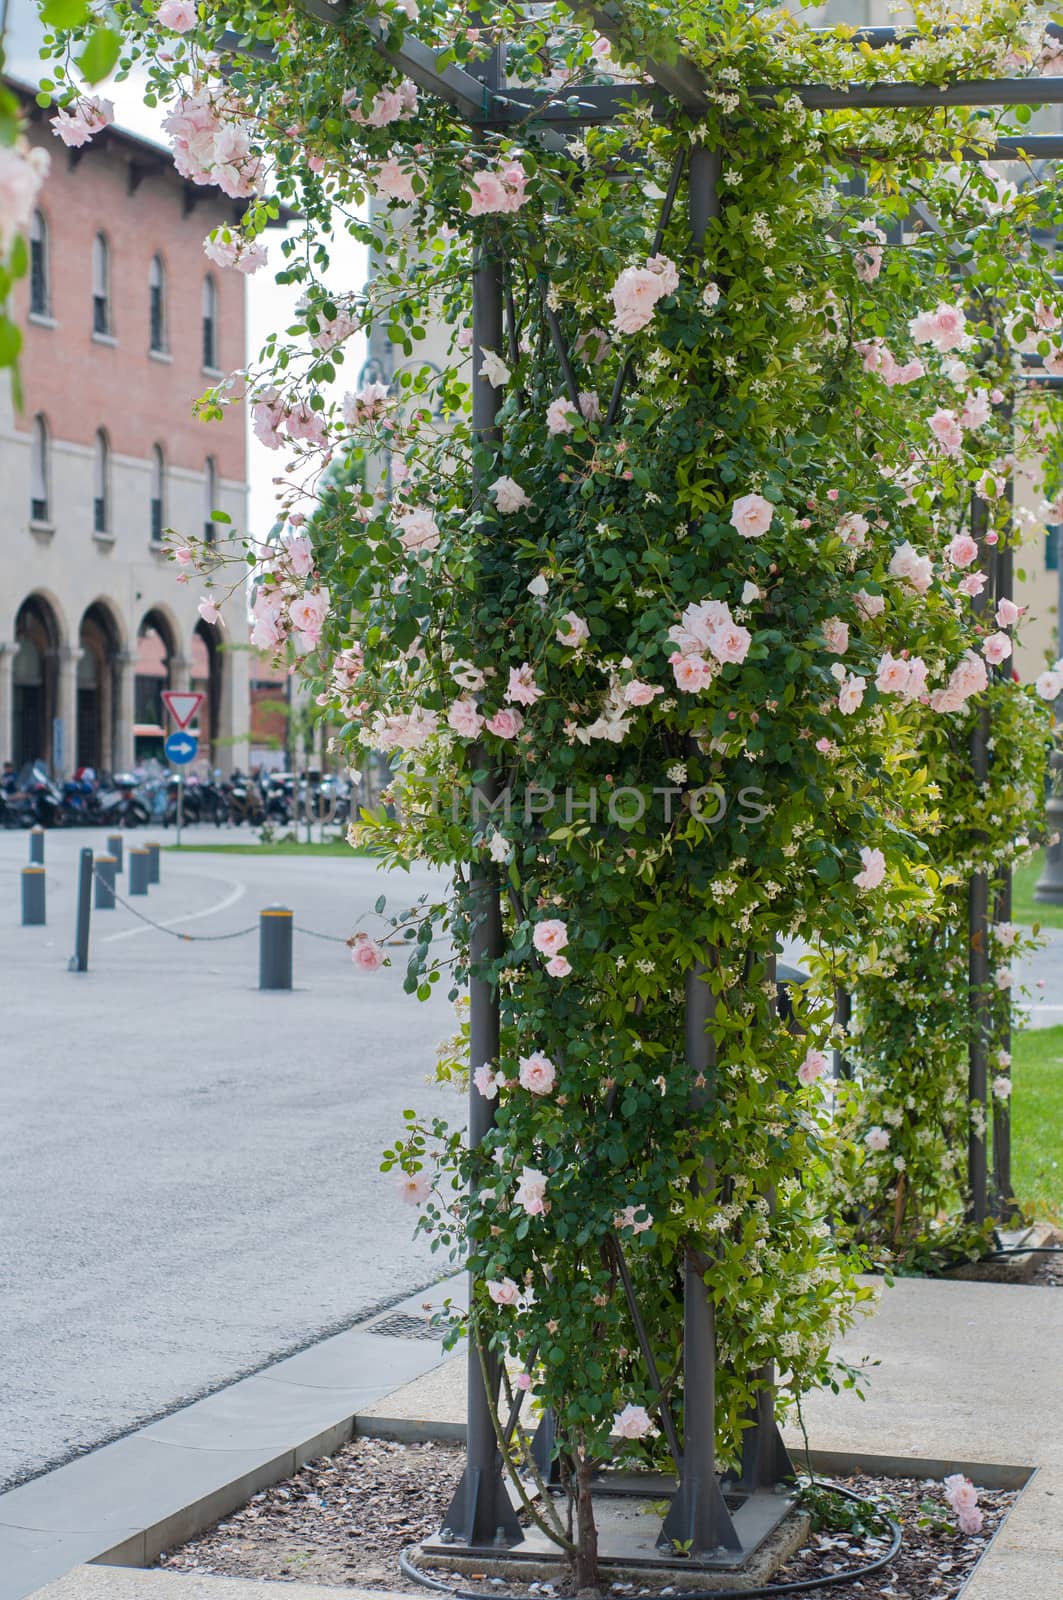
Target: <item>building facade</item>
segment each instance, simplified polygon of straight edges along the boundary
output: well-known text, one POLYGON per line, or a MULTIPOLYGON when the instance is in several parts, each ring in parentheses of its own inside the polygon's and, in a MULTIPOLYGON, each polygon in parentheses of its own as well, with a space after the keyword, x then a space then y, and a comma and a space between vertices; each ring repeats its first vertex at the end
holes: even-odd
POLYGON ((5 527, 0 543, 0 758, 21 765, 42 758, 58 775, 86 765, 119 772, 160 751, 165 730, 160 694, 164 688, 204 690, 206 697, 199 728, 202 755, 225 770, 248 763, 248 657, 239 606, 227 606, 224 632, 198 618, 199 585, 181 584, 166 551, 167 529, 223 543, 246 526, 247 463, 244 407, 228 407, 221 422, 202 423, 192 415, 195 397, 245 360, 245 278, 213 267, 202 251, 208 229, 234 218, 234 204, 214 189, 192 186, 178 176, 165 149, 111 127, 81 150, 66 150, 26 90, 29 139, 48 149, 52 164, 30 227, 30 273, 15 287, 14 312, 23 332, 20 408, 5 381, 0 382, 0 479, 5 527))

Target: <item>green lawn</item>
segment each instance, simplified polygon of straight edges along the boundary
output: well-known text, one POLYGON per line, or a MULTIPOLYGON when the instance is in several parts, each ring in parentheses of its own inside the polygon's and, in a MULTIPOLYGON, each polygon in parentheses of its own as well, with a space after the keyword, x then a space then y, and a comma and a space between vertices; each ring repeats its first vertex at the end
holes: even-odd
POLYGON ((1026 1031, 1016 1036, 1013 1049, 1013 1080, 1012 1177, 1016 1196, 1025 1209, 1044 1219, 1063 1224, 1063 1025, 1051 1028, 1026 1031))
POLYGON ((286 840, 265 844, 243 844, 232 842, 204 844, 168 844, 161 846, 164 852, 188 854, 227 854, 243 856, 298 856, 321 857, 340 856, 344 857, 369 856, 373 853, 364 847, 353 848, 342 839, 332 839, 324 843, 286 840))
POLYGON ((1042 873, 1043 856, 1039 852, 1034 861, 1016 871, 1013 880, 1012 920, 1016 923, 1028 926, 1035 923, 1047 927, 1063 928, 1063 905, 1042 904, 1034 900, 1034 889, 1042 873))

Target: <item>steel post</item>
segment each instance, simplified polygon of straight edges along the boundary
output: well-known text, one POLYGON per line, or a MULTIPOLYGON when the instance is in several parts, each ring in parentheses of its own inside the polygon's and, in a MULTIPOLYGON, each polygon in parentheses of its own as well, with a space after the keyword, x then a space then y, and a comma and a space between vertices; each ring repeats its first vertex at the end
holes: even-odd
POLYGON ((80 850, 79 859, 78 890, 75 935, 75 951, 68 964, 68 970, 82 972, 88 971, 89 942, 91 919, 93 872, 93 851, 89 846, 80 850))
POLYGON ((46 922, 46 888, 45 867, 35 864, 23 868, 21 874, 21 922, 23 926, 44 926, 46 922))
POLYGON ((127 891, 130 896, 144 896, 148 895, 149 879, 149 852, 143 848, 131 848, 128 854, 128 878, 127 891))
MULTIPOLYGON (((990 963, 989 958, 989 879, 985 871, 973 873, 968 886, 968 990, 969 1010, 968 1095, 972 1116, 968 1144, 968 1217, 978 1225, 988 1218, 987 1136, 984 1121, 980 1129, 976 1120, 978 1106, 988 1120, 987 1092, 990 963)), ((979 496, 972 499, 971 532, 989 569, 990 583, 972 602, 976 614, 986 610, 994 590, 993 547, 987 544, 988 506, 979 496)), ((985 786, 988 782, 990 723, 988 707, 978 709, 970 741, 971 777, 978 788, 985 786)))
POLYGON ((273 905, 260 911, 259 972, 259 990, 291 990, 293 986, 293 913, 289 908, 273 905))
POLYGON ((123 860, 123 836, 119 834, 110 834, 107 839, 108 855, 114 858, 116 863, 116 874, 121 875, 124 869, 123 860))
POLYGON ((95 887, 94 910, 115 909, 115 884, 117 864, 116 859, 110 855, 103 855, 95 858, 94 866, 95 874, 95 887))
POLYGON ((146 842, 145 847, 148 857, 148 884, 156 884, 160 883, 160 845, 155 842, 146 842))
POLYGON ((44 831, 41 827, 37 826, 31 830, 29 837, 29 863, 36 865, 44 865, 45 858, 44 831))

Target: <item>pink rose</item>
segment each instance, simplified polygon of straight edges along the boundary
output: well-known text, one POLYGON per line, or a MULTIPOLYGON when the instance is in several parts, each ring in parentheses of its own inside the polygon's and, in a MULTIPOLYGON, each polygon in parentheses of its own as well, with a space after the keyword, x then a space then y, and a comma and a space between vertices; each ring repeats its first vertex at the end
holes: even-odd
POLYGON ((1008 635, 1002 632, 998 632, 985 639, 983 646, 983 653, 987 661, 992 665, 997 666, 1012 655, 1012 642, 1008 635))
POLYGON ((911 335, 916 343, 932 343, 940 353, 967 347, 966 320, 962 307, 940 303, 934 312, 919 313, 909 324, 911 335))
POLYGON ((396 523, 400 530, 400 542, 406 551, 416 554, 427 554, 437 549, 440 542, 440 530, 432 513, 425 508, 415 508, 404 512, 395 518, 396 523))
POLYGON ((428 1175, 422 1171, 415 1174, 401 1173, 397 1183, 399 1194, 405 1203, 411 1205, 420 1205, 429 1196, 431 1185, 428 1175))
POLYGON ((467 697, 462 697, 455 701, 450 708, 447 715, 447 723, 461 738, 477 738, 484 725, 484 719, 473 700, 467 697))
POLYGON ((612 327, 621 334, 635 333, 647 326, 652 319, 657 302, 668 293, 662 274, 647 267, 629 267, 623 270, 610 292, 615 309, 612 327))
POLYGON ((360 933, 355 936, 352 948, 352 961, 358 970, 370 973, 378 971, 383 965, 384 959, 381 947, 366 934, 360 933))
POLYGON ((515 738, 523 725, 523 715, 515 709, 507 708, 502 708, 484 723, 487 731, 500 738, 507 739, 515 738))
POLYGON ((556 1067, 543 1053, 537 1052, 526 1058, 519 1058, 519 1084, 531 1093, 541 1097, 552 1092, 556 1078, 556 1067))
POLYGON ((531 666, 526 661, 518 668, 512 668, 509 673, 508 685, 505 698, 510 702, 525 705, 532 705, 541 697, 543 692, 536 684, 531 666))
POLYGON ((807 1052, 797 1072, 798 1081, 804 1086, 809 1086, 827 1073, 828 1065, 826 1056, 816 1049, 810 1048, 807 1052))
POLYGON ((577 409, 569 399, 561 397, 552 402, 547 408, 545 418, 548 433, 554 436, 571 433, 575 422, 579 416, 577 409))
POLYGON ((559 953, 567 944, 569 938, 566 925, 563 921, 552 919, 537 923, 533 931, 533 946, 539 953, 551 957, 559 953))
POLYGON ((1011 599, 1005 598, 999 601, 995 614, 995 619, 999 627, 1009 627, 1015 625, 1019 620, 1024 608, 1019 607, 1011 599))
POLYGON ((645 1206, 628 1205, 613 1218, 614 1226, 617 1230, 630 1229, 636 1235, 650 1230, 653 1226, 654 1219, 645 1206))
POLYGON ((486 1287, 491 1300, 497 1305, 506 1307, 516 1305, 520 1297, 520 1290, 516 1282, 508 1277, 498 1280, 486 1280, 486 1287))
POLYGON ((113 102, 96 96, 82 98, 75 102, 71 110, 60 109, 51 122, 53 132, 70 148, 79 148, 92 139, 96 133, 114 122, 115 112, 113 102))
POLYGON ((635 707, 645 706, 664 693, 664 688, 636 680, 631 680, 624 686, 623 697, 626 704, 635 707))
POLYGON ((963 440, 963 430, 953 410, 939 409, 930 419, 929 426, 940 449, 947 455, 957 455, 961 451, 963 440))
POLYGON ((572 968, 567 958, 560 954, 552 957, 546 964, 546 973, 553 978, 564 978, 571 974, 572 968))
POLYGON ((745 659, 753 638, 747 629, 736 624, 728 624, 714 630, 710 637, 708 647, 712 655, 722 663, 741 663, 745 659))
POLYGON ((864 590, 859 590, 854 597, 858 611, 865 620, 871 620, 881 614, 885 608, 885 598, 881 595, 874 595, 864 590))
POLYGON ((860 854, 862 869, 852 880, 861 891, 869 891, 879 886, 885 877, 885 859, 881 850, 868 847, 861 847, 860 854))
POLYGON ((879 1126, 871 1128, 864 1137, 864 1143, 868 1150, 874 1153, 881 1153, 889 1147, 890 1137, 887 1131, 879 1126))
POLYGON ((545 1197, 547 1186, 547 1179, 541 1171, 524 1166, 520 1182, 514 1196, 514 1203, 522 1208, 529 1215, 543 1214, 546 1209, 545 1197))
POLYGON ((645 1436, 653 1427, 652 1421, 644 1407, 629 1404, 613 1417, 613 1436, 626 1439, 639 1439, 645 1436))
POLYGON ((764 534, 772 523, 774 508, 770 502, 758 494, 752 493, 738 498, 732 507, 730 522, 744 538, 758 537, 764 534))
POLYGON ((839 520, 836 531, 841 538, 850 546, 858 548, 864 544, 869 527, 868 519, 859 513, 850 513, 839 520))
POLYGON ((969 566, 978 556, 978 544, 968 533, 960 533, 953 538, 948 547, 948 558, 955 567, 962 568, 969 566))
POLYGON ((847 623, 837 617, 832 617, 825 620, 821 626, 821 630, 828 651, 840 655, 845 653, 849 647, 849 628, 847 623))
POLYGON ((686 693, 697 693, 711 682, 713 674, 712 669, 708 662, 699 654, 681 655, 677 654, 671 658, 677 688, 686 693))
POLYGON ((285 542, 285 546, 288 563, 294 576, 302 578, 308 576, 313 566, 313 552, 311 542, 306 534, 289 534, 285 542))
POLYGON ((959 591, 968 596, 976 597, 983 592, 987 582, 987 575, 981 572, 977 572, 968 575, 962 579, 958 586, 959 591))
POLYGON ((842 683, 838 695, 838 708, 842 715, 852 715, 862 704, 865 692, 865 680, 852 672, 842 683))
POLYGON ((890 563, 889 570, 891 575, 904 579, 916 593, 925 594, 930 587, 933 575, 933 565, 930 557, 918 554, 907 541, 896 549, 890 563))
POLYGON ((156 19, 161 26, 178 33, 184 33, 195 27, 197 22, 196 6, 189 0, 163 0, 156 12, 156 19))
POLYGON ((489 1100, 497 1098, 499 1086, 505 1081, 486 1064, 482 1064, 473 1072, 473 1084, 482 1097, 489 1100))
POLYGON ((1038 696, 1044 700, 1050 702, 1055 701, 1063 691, 1063 672, 1058 672, 1054 670, 1046 670, 1039 675, 1035 681, 1035 690, 1038 696))
POLYGON ((556 635, 557 641, 568 648, 577 649, 589 639, 590 631, 587 622, 576 613, 570 610, 561 620, 562 625, 557 629, 556 635))
POLYGON ((495 480, 489 487, 488 492, 494 496, 496 506, 500 514, 507 515, 527 509, 531 504, 531 500, 522 488, 512 478, 504 476, 495 480))
POLYGON ((174 559, 177 564, 182 566, 186 566, 191 564, 193 560, 193 553, 190 547, 186 546, 178 547, 174 552, 174 559))
POLYGON ((205 596, 200 599, 197 609, 202 620, 210 624, 221 626, 224 623, 220 610, 213 600, 205 596))
POLYGON ((881 693, 904 693, 908 686, 910 672, 908 661, 894 657, 887 651, 880 659, 876 679, 876 686, 881 693))
POLYGON ((391 157, 375 169, 370 170, 370 180, 377 195, 411 205, 417 202, 417 194, 413 187, 411 174, 404 169, 396 158, 391 157))
POLYGON ((303 642, 310 646, 315 645, 320 638, 322 627, 329 608, 327 590, 315 590, 301 596, 289 604, 288 613, 292 625, 301 636, 303 642))
POLYGON ((974 429, 982 426, 990 420, 991 410, 988 392, 984 389, 979 389, 967 398, 960 417, 961 426, 966 429, 974 429))

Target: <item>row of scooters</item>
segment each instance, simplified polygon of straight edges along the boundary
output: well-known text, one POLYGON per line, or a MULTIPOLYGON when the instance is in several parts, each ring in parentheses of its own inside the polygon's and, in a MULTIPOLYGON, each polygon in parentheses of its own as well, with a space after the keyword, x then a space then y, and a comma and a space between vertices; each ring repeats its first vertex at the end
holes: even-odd
MULTIPOLYGON (((86 769, 61 782, 52 778, 42 760, 25 766, 18 774, 7 773, 0 787, 0 826, 11 828, 89 826, 120 828, 175 825, 178 819, 179 781, 176 775, 163 771, 103 774, 86 769)), ((350 782, 314 771, 300 775, 263 772, 248 776, 236 770, 228 779, 188 776, 184 781, 180 804, 183 824, 210 823, 217 825, 288 825, 304 820, 345 825, 351 814, 352 795, 350 782)))

